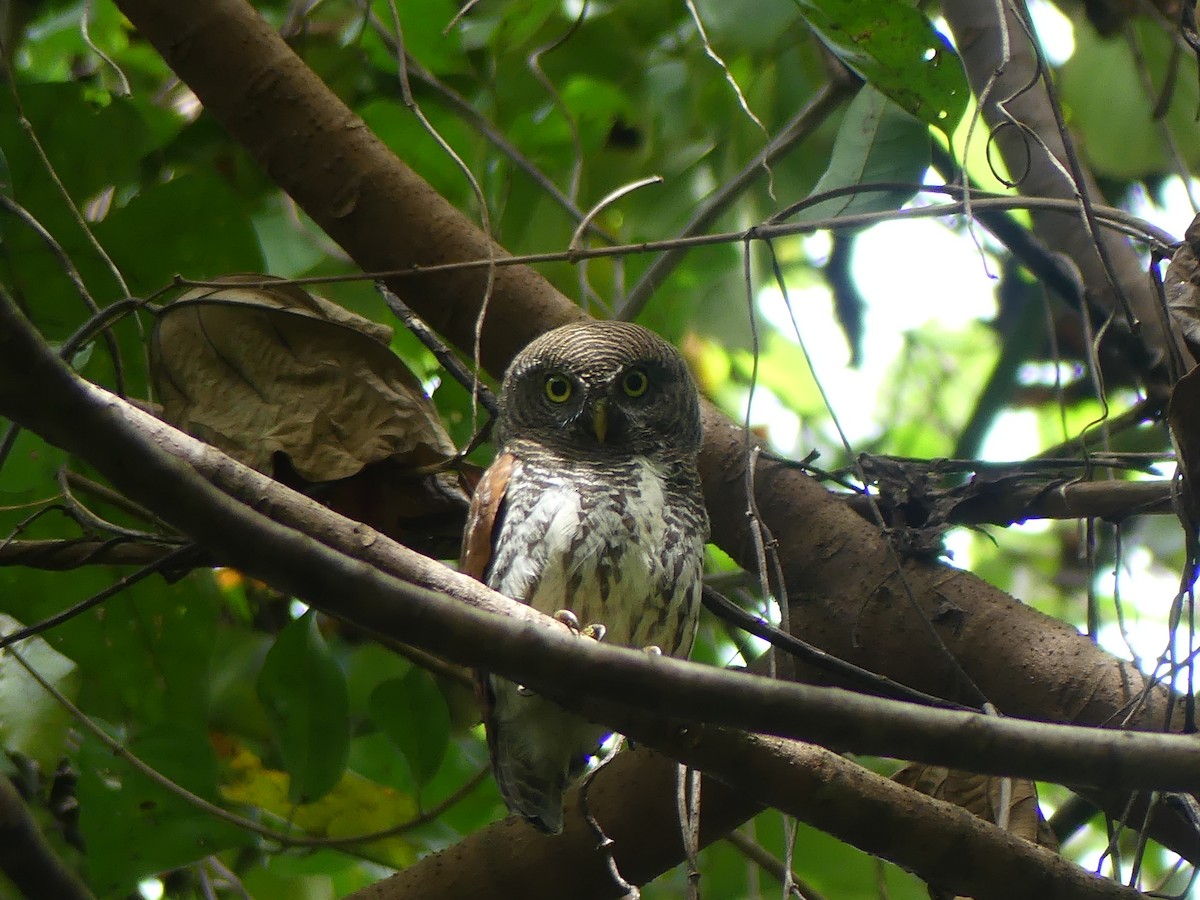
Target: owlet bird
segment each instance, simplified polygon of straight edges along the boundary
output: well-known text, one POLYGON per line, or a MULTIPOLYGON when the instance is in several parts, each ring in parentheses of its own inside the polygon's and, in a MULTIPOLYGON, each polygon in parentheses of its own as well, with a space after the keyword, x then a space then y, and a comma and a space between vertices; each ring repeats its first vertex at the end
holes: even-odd
MULTIPOLYGON (((503 380, 495 437, 499 453, 476 490, 464 542, 461 569, 507 596, 564 619, 609 642, 686 657, 694 641, 700 599, 703 551, 709 528, 695 462, 702 438, 698 393, 679 352, 641 326, 617 322, 587 322, 563 326, 536 339, 514 359, 503 380)), ((608 731, 513 683, 481 672, 486 724, 494 774, 507 806, 547 833, 563 830, 563 790, 580 774, 608 731)))

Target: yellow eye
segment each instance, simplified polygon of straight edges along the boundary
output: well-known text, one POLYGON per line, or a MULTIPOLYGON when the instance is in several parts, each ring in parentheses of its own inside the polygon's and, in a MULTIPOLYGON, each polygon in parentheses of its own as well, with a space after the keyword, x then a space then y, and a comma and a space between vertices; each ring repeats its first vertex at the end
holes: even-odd
POLYGON ((546 377, 544 385, 545 392, 548 399, 553 402, 559 404, 566 402, 570 397, 572 393, 572 384, 568 379, 561 375, 551 374, 546 377))
POLYGON ((632 398, 636 398, 645 394, 649 386, 649 380, 645 372, 640 369, 632 369, 623 376, 621 384, 623 390, 626 395, 632 398))

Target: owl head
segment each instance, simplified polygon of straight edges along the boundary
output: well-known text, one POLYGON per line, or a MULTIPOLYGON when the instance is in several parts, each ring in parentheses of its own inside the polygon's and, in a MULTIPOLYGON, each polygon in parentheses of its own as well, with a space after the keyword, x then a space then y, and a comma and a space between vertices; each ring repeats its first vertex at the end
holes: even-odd
POLYGON ((585 455, 607 457, 637 455, 654 456, 681 454, 694 458, 701 444, 701 424, 698 393, 683 359, 676 349, 651 331, 631 323, 587 321, 563 326, 534 339, 513 361, 504 378, 495 435, 500 447, 516 438, 585 455))

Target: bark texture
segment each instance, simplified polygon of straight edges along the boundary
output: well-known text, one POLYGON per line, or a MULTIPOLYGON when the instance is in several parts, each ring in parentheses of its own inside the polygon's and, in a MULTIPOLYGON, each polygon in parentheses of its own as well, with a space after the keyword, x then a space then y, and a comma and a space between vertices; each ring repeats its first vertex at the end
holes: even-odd
MULTIPOLYGON (((977 140, 995 141, 1010 176, 1023 195, 1105 203, 1103 194, 1082 160, 1069 154, 1070 135, 1061 129, 1052 99, 1039 75, 1039 64, 1025 24, 1012 7, 1024 10, 1024 4, 996 4, 986 0, 958 0, 945 4, 944 14, 953 33, 975 95, 980 101, 985 127, 977 129, 977 140), (1002 20, 995 14, 1002 8, 1002 20)), ((1108 257, 1112 278, 1081 213, 1074 215, 1033 211, 1034 230, 1050 249, 1063 254, 1077 267, 1087 301, 1101 312, 1091 329, 1098 331, 1105 317, 1114 316, 1114 327, 1121 330, 1128 327, 1118 288, 1135 319, 1138 341, 1123 341, 1122 376, 1147 379, 1153 366, 1167 360, 1172 340, 1165 312, 1134 249, 1125 238, 1102 229, 1097 237, 1108 257), (1144 352, 1136 353, 1139 342, 1144 352)), ((1082 333, 1077 351, 1088 352, 1086 336, 1082 333)))

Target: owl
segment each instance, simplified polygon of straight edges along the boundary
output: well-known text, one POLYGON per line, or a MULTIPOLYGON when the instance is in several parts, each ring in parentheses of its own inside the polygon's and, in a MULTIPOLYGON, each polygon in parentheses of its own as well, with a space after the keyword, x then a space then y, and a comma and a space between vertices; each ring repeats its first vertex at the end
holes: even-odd
MULTIPOLYGON (((703 551, 709 527, 695 461, 702 441, 698 393, 680 353, 652 332, 631 323, 584 322, 560 327, 532 341, 513 361, 504 377, 495 429, 498 457, 482 478, 473 500, 460 563, 463 570, 501 593, 574 624, 585 623, 587 633, 611 643, 687 657, 694 641, 700 600, 703 551)), ((563 830, 563 792, 583 770, 609 732, 516 684, 482 672, 479 677, 494 775, 507 806, 547 833, 563 830)))

